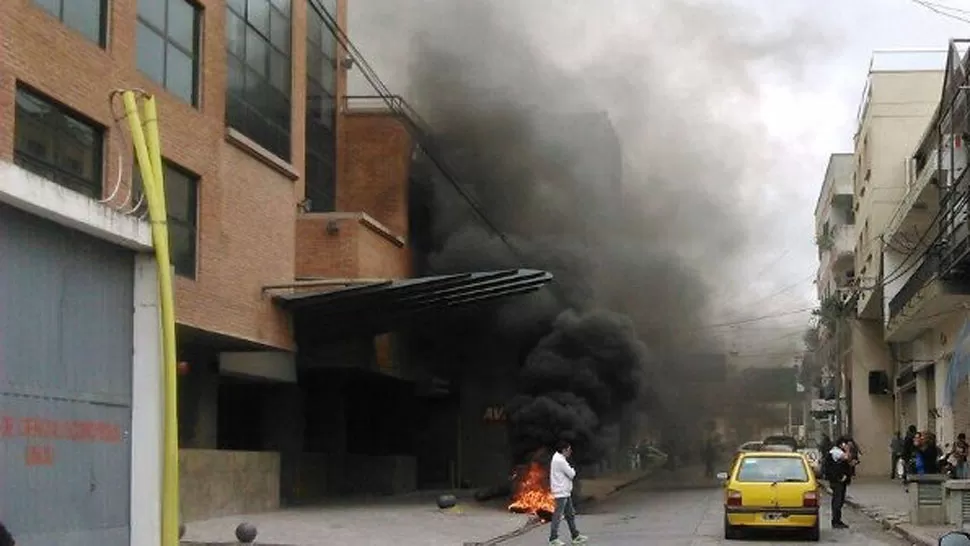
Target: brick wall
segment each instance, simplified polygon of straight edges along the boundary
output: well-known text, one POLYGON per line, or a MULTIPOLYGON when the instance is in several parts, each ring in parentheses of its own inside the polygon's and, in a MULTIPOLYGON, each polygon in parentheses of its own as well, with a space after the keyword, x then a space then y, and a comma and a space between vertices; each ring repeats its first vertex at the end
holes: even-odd
POLYGON ((338 210, 365 212, 387 227, 396 235, 407 238, 408 233, 408 176, 410 167, 412 144, 410 136, 402 124, 391 115, 375 113, 353 112, 343 115, 338 152, 344 157, 338 175, 339 182, 337 196, 338 210))
POLYGON ((410 251, 406 248, 403 238, 393 235, 390 230, 364 213, 315 213, 301 215, 297 223, 296 276, 302 278, 405 278, 411 275, 410 251))
MULTIPOLYGON (((290 282, 294 275, 296 247, 294 225, 303 191, 305 32, 306 2, 292 1, 292 161, 269 160, 240 139, 230 141, 224 123, 226 69, 224 0, 196 0, 203 9, 200 108, 194 108, 167 93, 135 68, 135 36, 136 6, 134 0, 109 1, 108 48, 102 49, 52 17, 29 0, 3 0, 0 9, 0 158, 11 159, 13 151, 14 88, 18 79, 108 128, 104 163, 106 195, 118 179, 118 158, 129 148, 127 127, 115 130, 108 101, 109 91, 118 88, 143 88, 158 97, 163 156, 200 176, 197 274, 195 279, 178 278, 175 286, 178 321, 202 329, 285 348, 292 345, 287 319, 260 290, 263 285, 290 282)), ((397 205, 397 217, 380 210, 374 214, 386 215, 397 229, 406 225, 406 211, 397 205)), ((127 160, 120 180, 124 188, 130 181, 127 160)), ((386 196, 375 199, 375 203, 397 203, 386 196)), ((339 18, 345 18, 345 6, 340 2, 339 18)), ((345 77, 341 70, 337 77, 343 89, 345 77)))

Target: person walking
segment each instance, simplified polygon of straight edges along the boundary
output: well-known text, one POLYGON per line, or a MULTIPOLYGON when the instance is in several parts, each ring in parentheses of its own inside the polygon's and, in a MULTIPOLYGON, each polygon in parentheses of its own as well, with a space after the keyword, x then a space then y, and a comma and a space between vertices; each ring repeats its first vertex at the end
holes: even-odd
POLYGON ((828 459, 827 473, 826 477, 832 490, 831 508, 832 514, 832 528, 837 529, 847 529, 848 525, 843 522, 842 513, 845 502, 847 489, 851 479, 853 457, 851 453, 851 442, 845 437, 837 439, 833 448, 825 455, 828 459))
POLYGON ((566 521, 572 538, 572 544, 583 544, 589 539, 578 531, 575 520, 576 516, 572 498, 573 484, 576 474, 575 470, 568 460, 572 453, 572 447, 567 441, 560 441, 557 445, 550 464, 550 489, 555 501, 555 506, 550 525, 550 535, 549 544, 553 546, 564 546, 565 542, 558 538, 560 524, 564 517, 566 521))

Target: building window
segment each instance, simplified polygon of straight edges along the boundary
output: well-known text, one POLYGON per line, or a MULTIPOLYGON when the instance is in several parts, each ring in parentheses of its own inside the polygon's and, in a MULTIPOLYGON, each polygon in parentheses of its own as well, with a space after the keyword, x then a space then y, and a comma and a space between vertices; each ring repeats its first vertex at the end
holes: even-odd
POLYGON ((308 10, 307 39, 306 118, 305 122, 306 162, 305 183, 309 209, 313 212, 329 212, 336 210, 335 133, 336 60, 337 41, 325 22, 332 19, 336 12, 336 0, 310 1, 308 10), (325 9, 328 13, 321 13, 319 9, 325 9))
MULTIPOLYGON (((185 277, 194 278, 196 271, 197 227, 198 223, 198 176, 191 173, 167 161, 163 161, 165 191, 171 262, 176 274, 185 277)), ((141 199, 143 184, 137 164, 133 171, 133 203, 141 199)), ((147 207, 147 203, 142 205, 147 207)))
POLYGON ((290 0, 228 0, 226 30, 228 54, 228 72, 226 123, 239 131, 270 152, 287 161, 291 154, 291 71, 290 0))
POLYGON ((197 105, 198 89, 198 80, 200 9, 185 0, 142 0, 137 3, 138 9, 136 39, 138 69, 175 95, 193 105, 197 105))
POLYGON ((34 0, 34 2, 70 28, 80 33, 103 48, 106 44, 106 8, 107 0, 34 0))
POLYGON ((73 190, 95 199, 102 198, 102 175, 103 129, 72 111, 19 85, 16 92, 14 135, 14 160, 19 166, 73 190))

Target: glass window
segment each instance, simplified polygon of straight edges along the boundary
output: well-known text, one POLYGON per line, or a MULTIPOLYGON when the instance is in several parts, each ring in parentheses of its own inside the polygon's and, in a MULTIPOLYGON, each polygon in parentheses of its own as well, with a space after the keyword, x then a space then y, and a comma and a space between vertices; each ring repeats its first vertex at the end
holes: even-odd
POLYGON ((737 481, 750 483, 807 482, 809 477, 806 467, 801 457, 779 457, 753 456, 743 458, 737 474, 737 481))
MULTIPOLYGON (((171 260, 176 274, 190 278, 195 278, 196 266, 198 198, 198 177, 191 173, 167 161, 163 161, 167 216, 171 260)), ((133 173, 134 198, 132 202, 137 202, 142 193, 143 182, 138 168, 134 168, 133 173)))
POLYGON ((234 0, 227 3, 227 64, 228 74, 226 123, 278 157, 288 161, 291 154, 290 134, 291 128, 291 37, 290 0, 234 0))
POLYGON ((63 186, 95 199, 102 198, 102 172, 103 128, 83 119, 76 113, 19 85, 16 92, 14 135, 14 159, 18 165, 63 186))
POLYGON ((138 17, 136 42, 138 67, 141 71, 170 92, 194 106, 198 104, 198 79, 200 10, 186 0, 139 0, 138 4, 138 17))
POLYGON ((335 138, 334 133, 336 82, 336 39, 328 25, 335 21, 335 1, 328 0, 323 2, 310 1, 308 11, 306 95, 306 122, 305 127, 306 157, 305 184, 309 210, 315 212, 327 212, 336 210, 335 138))
POLYGON ((102 47, 106 46, 106 0, 34 0, 34 3, 68 26, 102 47))

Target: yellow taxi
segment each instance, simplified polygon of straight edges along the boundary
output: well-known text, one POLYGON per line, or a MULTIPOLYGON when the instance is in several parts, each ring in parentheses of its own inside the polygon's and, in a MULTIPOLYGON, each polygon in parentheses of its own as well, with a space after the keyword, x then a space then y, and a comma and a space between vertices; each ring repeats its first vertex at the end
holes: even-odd
POLYGON ((811 465, 804 455, 796 452, 771 451, 767 452, 743 452, 736 455, 730 471, 719 473, 718 477, 724 484, 725 491, 724 504, 724 537, 729 540, 739 539, 746 529, 803 530, 810 541, 818 541, 820 536, 819 505, 821 496, 818 483, 811 465))

